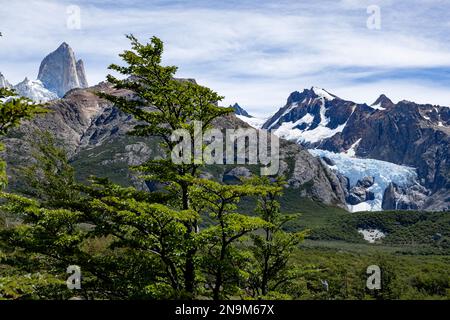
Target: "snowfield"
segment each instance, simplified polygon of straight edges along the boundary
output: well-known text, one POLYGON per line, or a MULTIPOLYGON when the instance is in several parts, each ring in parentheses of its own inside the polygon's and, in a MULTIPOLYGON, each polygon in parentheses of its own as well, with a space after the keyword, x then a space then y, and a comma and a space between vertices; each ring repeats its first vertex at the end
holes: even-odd
POLYGON ((381 103, 377 103, 379 104, 375 104, 370 106, 372 109, 384 111, 387 109, 383 107, 382 108, 381 103))
POLYGON ((358 229, 358 233, 362 234, 364 238, 364 240, 368 241, 370 243, 374 243, 378 240, 383 238, 387 235, 381 231, 377 229, 358 229))
POLYGON ((348 150, 343 153, 343 154, 347 155, 351 157, 355 157, 356 151, 356 149, 360 143, 362 139, 361 137, 360 139, 359 139, 353 144, 352 145, 348 150))
POLYGON ((329 92, 322 88, 316 87, 312 87, 312 89, 316 95, 327 100, 331 100, 335 99, 335 96, 329 93, 329 92))
MULTIPOLYGON (((295 141, 298 143, 308 142, 309 143, 314 143, 331 137, 338 133, 343 131, 347 123, 347 121, 333 129, 329 128, 328 126, 330 119, 325 116, 326 111, 325 100, 332 100, 335 98, 323 89, 313 88, 315 94, 320 97, 315 99, 321 99, 320 114, 320 122, 316 128, 308 130, 314 119, 314 116, 308 113, 300 119, 294 122, 283 122, 280 127, 273 131, 274 134, 282 138, 295 141), (295 127, 301 124, 307 124, 308 126, 302 130, 295 127)), ((352 114, 357 106, 356 105, 353 107, 352 114)))
POLYGON ((45 88, 40 80, 30 80, 26 77, 25 80, 14 86, 14 90, 15 89, 19 95, 26 97, 36 102, 45 102, 53 100, 59 97, 54 93, 45 88))
POLYGON ((245 122, 251 126, 257 129, 260 129, 267 120, 267 118, 264 118, 248 117, 241 115, 236 115, 236 117, 245 122))
POLYGON ((382 201, 384 192, 388 185, 392 182, 402 187, 407 187, 417 183, 417 174, 415 168, 399 165, 384 161, 372 159, 366 159, 354 158, 347 154, 339 154, 324 150, 316 149, 310 149, 308 150, 313 156, 326 157, 332 160, 334 164, 333 166, 328 165, 329 168, 337 171, 349 179, 350 187, 356 185, 357 181, 369 176, 374 177, 374 183, 368 190, 373 192, 375 196, 374 200, 367 201, 353 206, 348 204, 348 208, 350 212, 366 211, 382 211, 382 201))
POLYGON ((337 133, 342 132, 345 127, 346 123, 340 125, 334 129, 331 129, 324 124, 320 123, 318 127, 312 130, 301 130, 295 127, 303 123, 310 124, 309 120, 313 118, 310 114, 306 114, 303 118, 300 119, 295 122, 283 122, 280 127, 276 129, 273 133, 281 138, 289 140, 293 140, 298 143, 305 142, 313 143, 329 138, 333 136, 337 133))

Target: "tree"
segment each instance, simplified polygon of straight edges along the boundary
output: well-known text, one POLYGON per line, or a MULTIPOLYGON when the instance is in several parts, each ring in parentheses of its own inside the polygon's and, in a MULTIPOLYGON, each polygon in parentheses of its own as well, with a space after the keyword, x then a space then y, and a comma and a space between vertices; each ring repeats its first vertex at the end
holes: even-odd
MULTIPOLYGON (((26 98, 16 96, 15 91, 5 88, 0 88, 0 136, 4 135, 11 129, 18 126, 22 120, 28 120, 39 114, 46 113, 47 111, 41 104, 37 104, 26 98)), ((6 167, 6 163, 3 161, 0 162, 0 189, 3 189, 7 185, 6 167)), ((4 150, 3 144, 0 144, 0 151, 4 150)))
MULTIPOLYGON (((0 136, 4 136, 7 132, 15 127, 19 126, 22 120, 29 120, 38 114, 42 114, 47 112, 43 105, 34 103, 29 99, 17 96, 14 91, 6 88, 0 88, 0 136)), ((1 278, 0 279, 0 284, 2 288, 0 291, 0 297, 5 296, 14 298, 26 294, 32 294, 35 285, 36 279, 31 276, 29 278, 21 279, 6 276, 1 278)), ((6 162, 2 160, 0 162, 0 191, 4 189, 7 185, 6 162)), ((0 253, 0 262, 5 258, 2 250, 0 253)), ((44 282, 48 280, 49 285, 55 283, 50 279, 44 278, 44 282)), ((4 151, 4 145, 0 143, 0 151, 4 151)), ((0 249, 4 249, 3 243, 0 240, 0 249)), ((0 220, 4 218, 0 216, 0 220)))
POLYGON ((50 132, 41 132, 36 130, 33 134, 33 139, 30 143, 32 149, 31 156, 33 160, 26 166, 22 166, 17 170, 16 174, 26 187, 22 188, 21 193, 29 197, 38 198, 44 207, 51 208, 55 208, 66 207, 81 197, 80 192, 77 187, 78 185, 75 179, 75 170, 69 164, 64 150, 57 147, 55 139, 50 132))
MULTIPOLYGON (((66 278, 65 271, 68 265, 75 264, 81 267, 83 276, 82 296, 86 298, 171 298, 181 296, 176 293, 177 284, 173 282, 166 285, 165 279, 177 280, 177 275, 173 277, 168 268, 176 263, 174 253, 183 243, 177 228, 184 228, 183 224, 177 221, 175 216, 179 214, 188 220, 189 216, 186 212, 176 212, 169 210, 162 204, 167 197, 158 193, 146 193, 112 184, 106 179, 92 178, 90 185, 82 185, 75 181, 73 168, 69 165, 63 151, 53 146, 54 140, 45 133, 42 137, 36 135, 38 142, 34 154, 37 161, 23 169, 22 178, 26 174, 25 184, 28 197, 6 193, 1 194, 4 201, 1 210, 21 220, 20 224, 15 227, 1 230, 0 237, 4 242, 5 263, 10 264, 20 280, 21 270, 56 275, 60 280, 66 278), (168 290, 171 283, 175 289, 168 290), (167 265, 167 274, 163 271, 167 265)), ((57 282, 42 283, 45 279, 37 277, 32 278, 37 282, 40 293, 34 292, 38 297, 49 298, 47 287, 57 282)), ((53 292, 62 292, 70 296, 64 288, 64 281, 59 281, 60 289, 53 292)))
MULTIPOLYGON (((140 136, 156 136, 162 139, 161 145, 166 157, 162 159, 155 160, 151 159, 137 169, 145 174, 147 179, 167 184, 167 189, 172 195, 173 199, 181 199, 175 204, 178 209, 185 210, 191 210, 191 201, 188 191, 193 179, 198 176, 200 164, 196 163, 192 154, 190 163, 176 164, 170 158, 170 154, 180 140, 174 142, 171 138, 172 133, 179 129, 185 129, 194 137, 194 121, 201 121, 201 131, 204 132, 211 127, 211 122, 218 117, 231 112, 232 108, 222 108, 215 105, 223 98, 208 88, 199 85, 191 81, 181 80, 174 77, 177 68, 173 66, 161 66, 161 56, 163 52, 163 43, 154 36, 149 44, 142 44, 132 35, 128 35, 132 46, 132 50, 126 50, 120 55, 127 65, 123 66, 112 64, 109 68, 129 77, 122 80, 110 75, 106 78, 118 89, 127 89, 133 91, 133 97, 121 97, 99 92, 100 96, 112 102, 123 111, 132 115, 142 123, 134 128, 132 134, 140 136)), ((185 255, 184 276, 184 289, 191 294, 195 292, 195 257, 197 249, 194 240, 198 227, 198 219, 194 218, 185 221, 185 244, 187 251, 185 255)))
POLYGON ((289 265, 290 256, 307 234, 307 230, 294 233, 288 233, 283 230, 284 225, 293 219, 298 217, 298 215, 282 215, 280 211, 280 205, 278 199, 282 193, 285 182, 281 177, 273 181, 268 177, 254 177, 246 182, 247 186, 258 187, 261 191, 258 196, 257 206, 255 211, 266 224, 262 227, 263 233, 253 233, 251 237, 253 241, 252 251, 256 260, 255 267, 252 271, 251 280, 251 285, 254 292, 254 296, 265 296, 270 292, 275 292, 283 284, 298 277, 298 272, 289 265))
POLYGON ((205 214, 212 218, 215 224, 201 231, 198 238, 203 248, 202 263, 202 267, 206 274, 213 276, 213 280, 209 287, 212 287, 212 296, 214 300, 227 297, 227 294, 232 293, 238 281, 240 270, 238 266, 239 254, 234 245, 238 241, 242 239, 245 235, 251 232, 267 225, 261 218, 244 215, 236 212, 237 204, 241 197, 255 195, 262 192, 261 188, 254 187, 246 185, 224 185, 213 181, 202 179, 197 179, 190 192, 193 198, 193 206, 197 212, 205 214))

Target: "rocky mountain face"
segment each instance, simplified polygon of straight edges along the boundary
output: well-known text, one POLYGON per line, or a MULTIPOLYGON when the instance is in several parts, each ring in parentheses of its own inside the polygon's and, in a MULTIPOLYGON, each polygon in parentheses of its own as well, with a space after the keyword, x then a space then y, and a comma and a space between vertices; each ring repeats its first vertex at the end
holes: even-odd
POLYGON ((2 73, 0 71, 0 88, 11 88, 12 86, 6 79, 2 73))
MULTIPOLYGON (((127 132, 133 128, 136 122, 130 115, 125 114, 108 102, 95 96, 94 91, 104 91, 119 95, 132 95, 132 93, 124 90, 116 90, 106 83, 101 83, 93 88, 72 90, 63 98, 50 104, 52 112, 26 123, 5 138, 6 156, 12 189, 20 185, 20 181, 15 180, 15 168, 22 163, 29 161, 32 148, 31 142, 37 131, 50 131, 56 138, 60 146, 66 149, 80 179, 85 179, 90 175, 106 176, 119 183, 132 184, 142 189, 151 190, 156 187, 149 181, 142 181, 128 169, 128 165, 138 165, 150 157, 159 155, 158 139, 128 136, 127 132)), ((286 174, 290 189, 292 187, 300 202, 302 197, 309 197, 330 205, 345 207, 345 195, 338 178, 321 160, 312 156, 305 148, 292 142, 280 140, 280 174, 286 174)), ((246 165, 217 165, 206 170, 205 174, 221 181, 227 181, 249 173, 246 165)), ((214 124, 218 129, 246 127, 249 126, 234 115, 228 115, 217 120, 214 124)))
POLYGON ((276 134, 289 140, 293 140, 305 146, 310 147, 316 146, 325 139, 333 136, 337 133, 342 131, 348 119, 356 109, 357 105, 350 101, 344 101, 322 89, 314 88, 302 90, 303 92, 294 92, 288 97, 286 105, 283 107, 263 124, 263 129, 270 130, 276 134))
POLYGON ((82 60, 76 60, 74 52, 68 44, 63 42, 56 50, 45 57, 41 63, 39 70, 38 78, 48 90, 55 92, 59 97, 63 97, 65 93, 74 88, 84 88, 88 87, 83 62, 82 60))
POLYGON ((27 77, 21 82, 13 86, 6 79, 0 72, 0 87, 5 87, 14 89, 20 95, 38 102, 45 102, 56 99, 63 96, 68 91, 75 88, 86 88, 88 87, 83 60, 76 61, 74 52, 67 43, 62 43, 59 48, 45 57, 41 63, 39 71, 38 80, 31 80, 27 77))
POLYGON ((85 71, 83 59, 82 61, 81 59, 77 61, 76 66, 77 75, 79 82, 80 87, 82 88, 86 88, 89 86, 87 81, 85 71))
POLYGON ((354 103, 340 98, 322 89, 312 87, 301 92, 294 92, 289 96, 286 105, 264 123, 263 128, 289 140, 294 141, 308 148, 326 150, 356 158, 375 159, 415 168, 417 173, 417 182, 421 186, 409 191, 401 190, 393 184, 386 192, 387 199, 383 203, 383 209, 393 209, 398 208, 440 210, 450 208, 450 108, 426 104, 422 105, 405 100, 395 104, 383 94, 371 105, 354 103), (408 198, 408 204, 398 205, 404 199, 408 198))
POLYGON ((234 109, 234 113, 237 115, 243 116, 247 117, 252 118, 252 116, 248 114, 248 112, 244 109, 237 103, 236 102, 233 106, 229 106, 232 107, 234 109))
POLYGON ((416 184, 408 188, 406 188, 399 186, 392 182, 386 189, 384 193, 382 207, 386 210, 392 209, 399 210, 415 210, 419 209, 424 206, 427 202, 433 207, 439 208, 439 204, 430 202, 429 199, 430 192, 424 187, 418 184, 416 184))
MULTIPOLYGON (((324 203, 347 208, 351 211, 400 209, 441 210, 450 208, 450 107, 422 105, 407 101, 394 103, 383 94, 373 104, 359 104, 339 98, 323 89, 313 87, 300 92, 296 91, 290 94, 285 105, 269 119, 254 118, 236 103, 233 107, 236 114, 221 118, 215 125, 221 129, 251 126, 267 130, 281 138, 281 160, 279 173, 286 176, 290 187, 296 190, 299 197, 311 197, 324 203)), ((85 179, 90 175, 107 176, 116 181, 125 184, 133 183, 143 189, 153 190, 152 182, 139 180, 136 175, 128 170, 128 165, 136 165, 159 153, 157 139, 132 137, 126 134, 136 123, 132 117, 123 113, 108 102, 98 98, 93 91, 106 91, 121 95, 132 95, 131 91, 115 90, 105 82, 88 89, 83 60, 76 60, 74 51, 64 42, 59 48, 47 56, 40 65, 38 80, 32 81, 26 79, 14 87, 0 73, 0 86, 12 87, 20 94, 37 101, 52 101, 50 105, 52 112, 28 123, 5 138, 10 174, 14 182, 14 167, 30 160, 31 144, 36 130, 52 132, 62 147, 66 149, 81 179, 85 179)), ((230 181, 249 174, 250 168, 242 166, 214 168, 205 174, 222 181, 230 181)))

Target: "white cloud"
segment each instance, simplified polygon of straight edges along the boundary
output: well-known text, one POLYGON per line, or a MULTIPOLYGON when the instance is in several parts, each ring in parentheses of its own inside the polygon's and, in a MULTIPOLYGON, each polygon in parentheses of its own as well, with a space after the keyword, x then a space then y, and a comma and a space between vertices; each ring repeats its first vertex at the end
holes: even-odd
POLYGON ((26 75, 34 77, 42 58, 65 40, 85 62, 90 84, 102 81, 107 72, 106 67, 113 62, 119 62, 117 54, 129 46, 123 34, 134 33, 144 40, 155 34, 163 39, 166 45, 164 62, 179 66, 180 75, 195 78, 226 96, 226 103, 238 102, 254 113, 267 113, 282 105, 290 92, 315 85, 322 86, 346 98, 369 102, 381 92, 392 91, 391 95, 418 101, 432 99, 442 104, 449 104, 444 85, 427 85, 417 80, 416 86, 427 90, 408 90, 410 79, 395 82, 382 78, 375 83, 356 83, 352 80, 373 74, 377 69, 392 70, 399 68, 431 68, 450 67, 450 46, 441 38, 446 25, 430 30, 430 22, 438 12, 421 15, 420 2, 404 5, 400 11, 394 1, 376 1, 382 7, 382 30, 369 30, 365 27, 367 16, 365 9, 372 1, 343 0, 339 2, 327 1, 316 4, 294 1, 276 2, 251 2, 238 8, 208 6, 204 4, 164 6, 140 4, 139 8, 108 5, 107 1, 80 1, 82 30, 66 29, 66 8, 70 1, 60 2, 41 0, 15 2, 0 0, 0 28, 5 36, 0 39, 0 70, 13 82, 21 81, 26 75), (351 72, 335 71, 344 68, 355 69, 351 72))

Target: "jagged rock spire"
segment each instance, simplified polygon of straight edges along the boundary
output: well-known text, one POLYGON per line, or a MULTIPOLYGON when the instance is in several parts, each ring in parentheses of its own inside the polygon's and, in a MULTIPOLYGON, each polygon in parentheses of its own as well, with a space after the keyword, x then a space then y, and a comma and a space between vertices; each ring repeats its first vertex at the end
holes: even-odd
POLYGON ((56 50, 45 57, 41 63, 39 70, 38 78, 48 90, 55 92, 58 96, 62 97, 68 91, 74 88, 84 88, 88 86, 85 75, 83 62, 81 60, 77 61, 74 53, 70 46, 64 41, 56 50))

